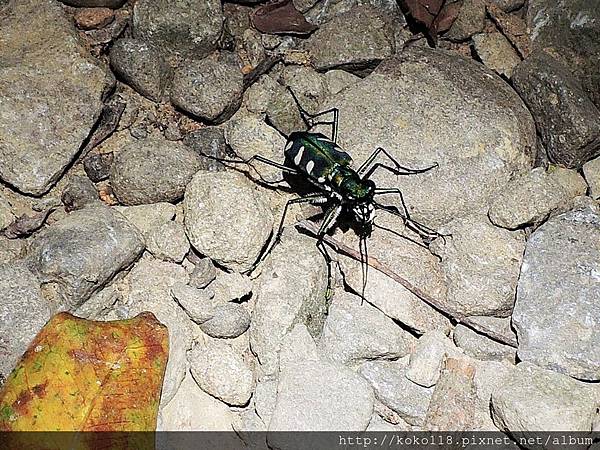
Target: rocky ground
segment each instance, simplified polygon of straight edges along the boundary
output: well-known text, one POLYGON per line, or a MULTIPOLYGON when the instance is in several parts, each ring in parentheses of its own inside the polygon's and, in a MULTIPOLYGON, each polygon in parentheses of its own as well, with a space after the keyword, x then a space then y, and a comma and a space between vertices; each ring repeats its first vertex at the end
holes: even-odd
MULTIPOLYGON (((170 329, 170 351, 159 416, 160 430, 237 430, 309 430, 501 430, 508 434, 528 430, 591 431, 600 427, 600 97, 600 13, 594 0, 466 0, 448 3, 453 12, 436 28, 415 23, 416 13, 392 0, 295 0, 286 7, 303 13, 308 22, 266 15, 261 2, 114 0, 2 0, 0 10, 0 276, 0 380, 7 376, 27 345, 52 314, 65 310, 86 318, 111 321, 150 311, 170 329), (385 274, 371 267, 364 302, 360 302, 361 266, 353 259, 334 254, 334 294, 327 300, 327 267, 313 240, 292 225, 321 211, 303 206, 292 209, 281 243, 255 268, 292 193, 284 181, 277 186, 264 184, 282 176, 270 167, 228 167, 204 155, 247 158, 257 153, 282 162, 286 134, 305 127, 287 87, 292 88, 305 108, 313 113, 334 106, 340 109, 339 142, 359 165, 377 146, 385 147, 406 167, 425 167, 437 161, 440 167, 423 174, 400 178, 382 169, 373 177, 378 186, 400 187, 413 217, 449 236, 424 246, 395 216, 379 215, 369 243, 370 255, 435 300, 455 317, 440 312, 385 274), (499 334, 503 344, 455 320, 464 317, 499 334)), ((336 231, 335 240, 359 248, 352 230, 336 231)))

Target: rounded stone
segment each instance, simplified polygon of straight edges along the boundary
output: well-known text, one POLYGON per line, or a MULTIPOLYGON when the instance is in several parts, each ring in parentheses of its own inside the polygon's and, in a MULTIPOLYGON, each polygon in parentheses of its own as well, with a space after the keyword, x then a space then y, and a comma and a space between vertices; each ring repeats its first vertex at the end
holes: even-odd
POLYGON ((135 205, 162 202, 174 202, 180 199, 183 195, 187 184, 199 168, 200 162, 198 155, 181 144, 153 138, 149 138, 129 145, 116 155, 111 169, 110 180, 114 192, 120 202, 126 205, 135 205))
POLYGON ((198 172, 191 181, 186 190, 184 204, 186 232, 193 247, 200 253, 209 257, 218 263, 232 270, 243 272, 251 269, 271 233, 274 219, 268 205, 260 196, 252 182, 238 172, 198 172))

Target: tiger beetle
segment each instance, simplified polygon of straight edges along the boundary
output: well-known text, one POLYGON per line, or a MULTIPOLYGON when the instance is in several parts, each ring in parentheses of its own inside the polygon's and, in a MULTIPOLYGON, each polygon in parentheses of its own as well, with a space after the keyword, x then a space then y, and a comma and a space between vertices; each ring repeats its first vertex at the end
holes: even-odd
POLYGON ((303 203, 325 205, 324 217, 317 234, 317 246, 327 262, 328 268, 328 293, 330 289, 331 277, 331 259, 324 244, 324 237, 337 223, 338 219, 343 212, 351 213, 358 226, 359 245, 362 274, 362 299, 366 287, 368 271, 368 262, 367 239, 370 235, 376 210, 382 210, 402 218, 406 227, 419 235, 426 243, 441 235, 432 229, 411 219, 401 191, 397 188, 378 188, 370 178, 377 169, 385 169, 397 175, 412 175, 426 172, 438 166, 437 162, 423 169, 414 169, 402 166, 382 147, 377 147, 358 169, 352 169, 352 157, 337 145, 339 109, 333 108, 312 115, 303 108, 292 90, 288 88, 298 108, 300 115, 308 130, 318 125, 326 125, 331 127, 331 135, 327 136, 319 132, 303 131, 294 131, 289 135, 284 149, 285 163, 281 164, 259 155, 255 155, 244 161, 236 160, 218 159, 222 162, 248 164, 255 169, 252 163, 256 161, 281 169, 285 173, 299 176, 313 185, 317 191, 308 195, 290 200, 286 203, 275 237, 262 255, 257 264, 268 255, 279 241, 283 231, 285 219, 290 205, 303 203), (387 194, 396 194, 402 207, 402 212, 397 207, 384 205, 376 201, 376 197, 387 194), (389 165, 378 161, 384 155, 393 165, 389 165), (329 115, 332 120, 315 120, 329 115))

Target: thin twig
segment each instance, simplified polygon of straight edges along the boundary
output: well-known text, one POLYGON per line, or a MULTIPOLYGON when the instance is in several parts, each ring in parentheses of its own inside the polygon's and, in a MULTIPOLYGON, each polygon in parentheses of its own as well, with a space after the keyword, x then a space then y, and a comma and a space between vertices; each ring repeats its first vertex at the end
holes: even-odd
MULTIPOLYGON (((425 303, 442 314, 467 327, 494 340, 506 345, 517 348, 517 340, 513 337, 499 333, 473 321, 469 318, 458 312, 453 310, 394 272, 388 267, 370 255, 368 258, 368 264, 375 269, 379 271, 403 286, 425 303)), ((330 236, 326 235, 323 240, 337 252, 350 257, 360 262, 360 254, 352 248, 338 241, 330 236)), ((297 226, 315 236, 318 234, 318 228, 316 224, 306 220, 297 223, 297 226)))

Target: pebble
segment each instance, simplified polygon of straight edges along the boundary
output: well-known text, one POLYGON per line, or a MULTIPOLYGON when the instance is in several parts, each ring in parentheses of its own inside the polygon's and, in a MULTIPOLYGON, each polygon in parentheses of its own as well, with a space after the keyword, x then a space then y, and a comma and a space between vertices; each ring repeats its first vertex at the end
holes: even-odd
POLYGON ((158 47, 186 57, 202 58, 215 49, 223 27, 223 21, 222 6, 220 0, 192 0, 185 3, 157 2, 153 0, 140 0, 135 3, 133 11, 133 34, 135 38, 152 43, 158 47))
POLYGON ((511 321, 517 333, 519 345, 518 354, 520 360, 530 362, 542 367, 583 380, 600 381, 600 306, 596 300, 600 295, 600 207, 590 200, 570 211, 554 217, 538 228, 530 237, 527 243, 517 290, 516 301, 511 321))
MULTIPOLYGON (((476 332, 461 324, 457 324, 453 334, 454 343, 469 355, 479 360, 489 360, 515 362, 516 352, 514 348, 492 340, 481 334, 476 332)), ((506 336, 515 335, 511 328, 510 318, 501 318, 481 316, 471 316, 470 320, 485 326, 506 336)))
POLYGON ((568 168, 578 169, 589 160, 598 155, 598 141, 600 141, 600 111, 583 90, 580 83, 574 76, 570 67, 541 50, 534 52, 515 69, 512 79, 514 87, 524 100, 538 124, 538 132, 552 162, 563 165, 568 168))
POLYGON ((480 32, 483 31, 486 15, 486 11, 485 2, 481 0, 464 0, 461 7, 458 15, 449 30, 444 36, 454 41, 463 41, 480 32))
POLYGON ((200 170, 217 171, 224 170, 225 166, 220 162, 214 159, 204 156, 205 155, 216 158, 226 159, 230 158, 229 150, 225 140, 223 128, 218 127, 203 127, 184 136, 183 143, 198 154, 201 161, 200 170))
POLYGON ((190 249, 190 244, 186 236, 184 226, 178 222, 170 221, 159 227, 155 227, 153 231, 148 236, 146 242, 147 250, 157 258, 166 261, 181 263, 190 249))
MULTIPOLYGON (((437 162, 440 166, 423 174, 399 177, 385 170, 377 170, 372 177, 378 187, 397 187, 401 190, 413 218, 433 228, 463 215, 488 208, 488 198, 506 184, 515 174, 530 170, 533 164, 536 138, 534 121, 520 98, 509 85, 494 73, 480 64, 437 50, 413 46, 404 50, 401 56, 392 57, 382 62, 372 74, 329 98, 321 107, 339 107, 340 115, 338 144, 349 152, 359 166, 379 146, 386 148, 403 167, 424 168, 437 162), (451 118, 447 111, 458 111, 451 118)), ((390 197, 391 202, 399 201, 390 197)))
POLYGON ((302 323, 306 325, 312 336, 317 336, 321 333, 325 320, 326 309, 325 298, 327 283, 327 271, 326 264, 313 239, 298 233, 294 230, 286 230, 282 236, 281 241, 271 252, 264 262, 260 274, 255 283, 256 300, 250 330, 250 338, 251 346, 261 365, 263 375, 276 373, 278 366, 278 354, 282 339, 293 324, 302 323))
POLYGON ((332 299, 326 321, 319 342, 319 348, 322 353, 332 360, 348 365, 354 365, 366 360, 381 359, 396 359, 407 355, 410 351, 416 340, 411 334, 401 328, 382 312, 366 302, 361 301, 360 297, 348 293, 336 294, 332 299))
POLYGON ((85 176, 72 176, 65 187, 61 196, 61 200, 67 211, 72 211, 84 208, 86 206, 98 202, 99 199, 97 190, 93 183, 85 176))
MULTIPOLYGON (((313 353, 308 359, 299 355, 296 360, 285 365, 279 375, 276 404, 267 431, 320 431, 343 430, 366 430, 373 411, 374 401, 373 391, 366 380, 356 373, 341 365, 315 358, 313 353)), ((288 439, 285 448, 316 448, 316 437, 307 436, 306 440, 290 443, 288 439)), ((281 434, 275 433, 267 437, 270 446, 280 448, 286 438, 281 434)), ((308 335, 308 331, 297 330, 296 338, 304 343, 308 335)))
POLYGON ((84 170, 92 182, 96 183, 104 180, 108 178, 110 174, 110 169, 114 159, 114 154, 110 151, 109 153, 93 154, 87 156, 83 161, 84 170))
POLYGON ((38 279, 21 263, 0 263, 0 291, 3 295, 0 304, 0 379, 5 380, 28 347, 31 341, 47 322, 54 311, 54 306, 43 297, 38 279))
POLYGON ((121 38, 114 43, 110 51, 110 63, 111 67, 117 76, 139 93, 151 100, 159 102, 163 99, 169 73, 169 68, 159 48, 147 42, 131 38, 121 38))
POLYGON ((217 271, 214 265, 210 259, 205 257, 201 259, 196 263, 193 271, 190 277, 190 286, 194 287, 198 289, 203 289, 216 279, 217 271))
POLYGON ((235 271, 244 272, 250 270, 257 259, 271 233, 274 219, 268 206, 256 190, 254 184, 242 175, 235 172, 201 172, 197 173, 188 185, 185 193, 184 206, 186 233, 191 244, 199 253, 207 256, 219 264, 235 271))
POLYGON ((28 266, 45 285, 46 291, 55 303, 53 311, 69 310, 82 304, 96 291, 100 289, 120 271, 135 261, 144 249, 143 236, 122 215, 100 204, 86 207, 73 212, 35 235, 29 247, 26 259, 28 266))
POLYGON ((306 41, 305 46, 309 53, 312 65, 319 71, 324 71, 337 68, 343 68, 353 73, 361 73, 392 54, 394 49, 391 35, 387 29, 385 22, 376 9, 369 6, 357 6, 347 12, 339 15, 323 25, 306 41))
POLYGON ((152 232, 157 228, 164 226, 175 218, 176 210, 176 206, 165 202, 159 202, 144 205, 130 206, 124 207, 119 205, 113 208, 119 212, 144 235, 144 239, 148 239, 152 232))
POLYGON ((111 185, 119 201, 125 205, 136 205, 160 202, 176 202, 182 198, 186 187, 200 166, 199 157, 191 150, 179 143, 155 138, 147 138, 127 146, 116 154, 111 168, 110 179, 111 185))
POLYGON ((425 418, 434 389, 419 386, 406 378, 406 363, 405 359, 394 361, 385 361, 377 360, 364 363, 359 369, 359 373, 369 381, 373 388, 377 399, 400 416, 403 420, 412 425, 423 425, 425 418))
POLYGON ((533 169, 516 177, 492 199, 489 210, 488 215, 493 224, 504 228, 515 229, 530 225, 537 226, 548 218, 550 214, 570 209, 573 198, 586 194, 587 186, 585 180, 575 171, 555 166, 551 166, 549 170, 539 167, 533 169))
POLYGON ((451 340, 441 330, 434 330, 426 333, 420 337, 410 357, 410 361, 405 374, 406 378, 419 385, 424 387, 429 388, 435 385, 439 378, 445 358, 449 356, 453 357, 460 356, 461 350, 455 347, 451 340))
POLYGON ((441 229, 442 233, 449 235, 444 239, 437 239, 431 246, 432 251, 441 258, 448 290, 447 304, 454 310, 467 316, 476 315, 488 315, 498 317, 508 317, 512 310, 525 242, 524 234, 520 231, 513 232, 493 226, 484 215, 472 215, 456 219, 441 229))
POLYGON ((188 354, 192 375, 202 390, 228 404, 235 406, 243 406, 248 403, 254 389, 254 374, 252 368, 242 355, 238 353, 229 345, 221 340, 210 339, 203 345, 196 345, 188 354))
POLYGON ((114 20, 114 12, 109 8, 82 8, 75 11, 74 18, 77 27, 84 30, 88 30, 100 28, 103 28, 114 20))
POLYGON ((491 409, 494 421, 500 429, 516 433, 535 430, 546 431, 558 431, 565 430, 590 432, 598 404, 597 395, 594 391, 594 387, 558 373, 540 368, 532 364, 523 362, 519 364, 514 372, 499 389, 492 392, 491 409))
POLYGON ((243 77, 240 67, 240 62, 237 56, 224 52, 212 54, 205 59, 189 61, 175 71, 170 93, 171 102, 177 107, 205 121, 212 123, 221 123, 230 118, 240 106, 242 100, 243 86, 243 77))
POLYGON ((502 33, 496 32, 491 33, 480 33, 472 36, 474 47, 479 57, 485 65, 500 75, 502 75, 509 79, 511 78, 514 68, 522 61, 510 43, 502 33))
POLYGON ((105 93, 111 89, 115 79, 93 59, 84 56, 87 52, 76 35, 75 30, 58 2, 51 1, 23 0, 11 3, 3 10, 2 23, 2 58, 12 63, 0 67, 0 90, 3 100, 0 106, 0 141, 4 142, 0 148, 0 180, 22 192, 39 196, 48 191, 61 176, 76 156, 100 116, 103 106, 102 100, 105 93))
POLYGON ((62 3, 79 8, 110 8, 114 9, 119 8, 127 1, 125 0, 60 0, 62 3))

